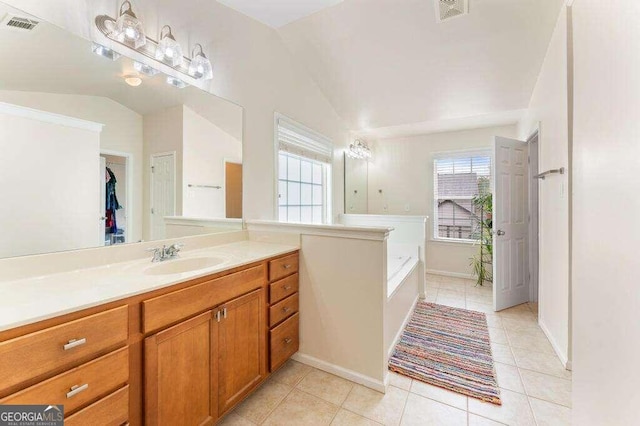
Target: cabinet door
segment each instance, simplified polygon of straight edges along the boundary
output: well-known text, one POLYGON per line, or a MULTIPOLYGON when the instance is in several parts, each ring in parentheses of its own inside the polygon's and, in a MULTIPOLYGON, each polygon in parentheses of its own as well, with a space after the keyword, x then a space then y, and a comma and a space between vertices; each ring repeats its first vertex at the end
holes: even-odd
POLYGON ((217 371, 219 392, 219 415, 221 415, 250 392, 266 375, 266 298, 264 289, 260 289, 228 302, 219 308, 218 339, 217 346, 219 350, 217 371))
POLYGON ((215 332, 215 325, 212 316, 213 312, 209 311, 194 318, 185 321, 145 339, 145 413, 147 425, 206 425, 213 424, 217 417, 216 408, 217 389, 213 379, 212 362, 216 354, 212 338, 215 332))

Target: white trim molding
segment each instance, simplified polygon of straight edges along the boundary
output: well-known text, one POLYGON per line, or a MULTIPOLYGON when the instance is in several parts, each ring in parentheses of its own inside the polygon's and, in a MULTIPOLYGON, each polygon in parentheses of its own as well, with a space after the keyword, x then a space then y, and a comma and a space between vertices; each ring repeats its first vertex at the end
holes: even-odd
POLYGON ((566 353, 562 351, 560 347, 555 340, 545 324, 541 319, 538 319, 538 324, 547 338, 561 362, 565 369, 571 370, 571 364, 568 360, 568 357, 566 353))
POLYGON ((355 239, 383 241, 387 239, 393 228, 387 227, 364 227, 336 225, 328 225, 306 224, 283 222, 264 220, 249 220, 245 222, 248 231, 279 232, 298 234, 326 236, 355 239))
POLYGON ((455 272, 445 271, 430 269, 426 269, 425 273, 430 274, 444 276, 459 278, 466 279, 475 279, 475 276, 472 274, 457 273, 455 272))
POLYGON ((35 109, 13 104, 2 102, 0 102, 0 113, 4 113, 9 115, 40 121, 42 122, 91 131, 99 133, 103 130, 104 124, 77 118, 35 109))
POLYGON ((291 356, 294 360, 321 370, 335 375, 359 384, 379 392, 384 393, 386 392, 386 387, 384 381, 381 381, 362 374, 330 363, 308 355, 299 352, 291 356))

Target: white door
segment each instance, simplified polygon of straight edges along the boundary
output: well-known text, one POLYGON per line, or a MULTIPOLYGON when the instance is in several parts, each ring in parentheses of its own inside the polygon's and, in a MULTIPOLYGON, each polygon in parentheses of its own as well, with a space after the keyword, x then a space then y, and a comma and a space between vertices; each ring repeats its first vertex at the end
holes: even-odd
POLYGON ((175 157, 172 152, 171 154, 162 154, 152 155, 151 160, 151 198, 150 202, 151 208, 151 239, 155 240, 165 238, 166 232, 165 227, 164 216, 175 216, 175 157))
POLYGON ((493 226, 494 274, 493 292, 494 296, 494 310, 499 311, 529 301, 528 262, 528 225, 527 221, 528 211, 528 150, 526 142, 496 136, 494 154, 495 170, 493 226))
POLYGON ((99 221, 98 238, 98 242, 97 246, 101 246, 106 245, 105 238, 106 240, 106 215, 105 217, 106 211, 106 159, 100 155, 100 167, 99 171, 100 177, 100 189, 99 212, 100 216, 98 220, 99 221))

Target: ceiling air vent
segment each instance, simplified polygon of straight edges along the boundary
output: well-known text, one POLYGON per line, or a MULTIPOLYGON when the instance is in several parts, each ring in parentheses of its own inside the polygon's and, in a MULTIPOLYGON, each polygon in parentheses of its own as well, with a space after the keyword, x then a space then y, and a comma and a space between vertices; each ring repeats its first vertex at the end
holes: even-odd
POLYGON ((442 22, 455 17, 464 15, 468 14, 468 0, 435 0, 436 4, 436 13, 438 22, 442 22))
POLYGON ((39 23, 39 21, 37 21, 23 17, 11 14, 7 14, 1 22, 0 27, 1 28, 19 31, 29 31, 34 29, 39 23))

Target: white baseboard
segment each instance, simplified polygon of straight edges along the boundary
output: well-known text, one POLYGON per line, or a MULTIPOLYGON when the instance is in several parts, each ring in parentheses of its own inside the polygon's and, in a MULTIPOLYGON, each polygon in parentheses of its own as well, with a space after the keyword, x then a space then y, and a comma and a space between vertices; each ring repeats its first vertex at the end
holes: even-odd
POLYGON ((420 299, 420 295, 417 295, 413 302, 411 307, 409 311, 404 319, 402 324, 398 332, 394 338, 393 341, 388 350, 387 357, 387 364, 388 362, 388 358, 390 358, 395 347, 400 339, 403 332, 413 313, 415 309, 417 303, 420 299))
POLYGON ((476 277, 472 274, 458 273, 457 272, 443 271, 430 269, 426 269, 425 272, 429 274, 430 274, 453 277, 467 279, 473 279, 476 277))
POLYGON ((568 356, 560 347, 555 340, 553 336, 548 329, 542 320, 539 317, 538 324, 547 338, 551 344, 556 354, 559 358, 562 364, 567 370, 571 370, 571 364, 568 360, 568 356))
POLYGON ((378 380, 354 371, 341 367, 299 352, 291 356, 294 360, 313 367, 335 375, 359 384, 385 394, 386 388, 384 381, 378 380))

